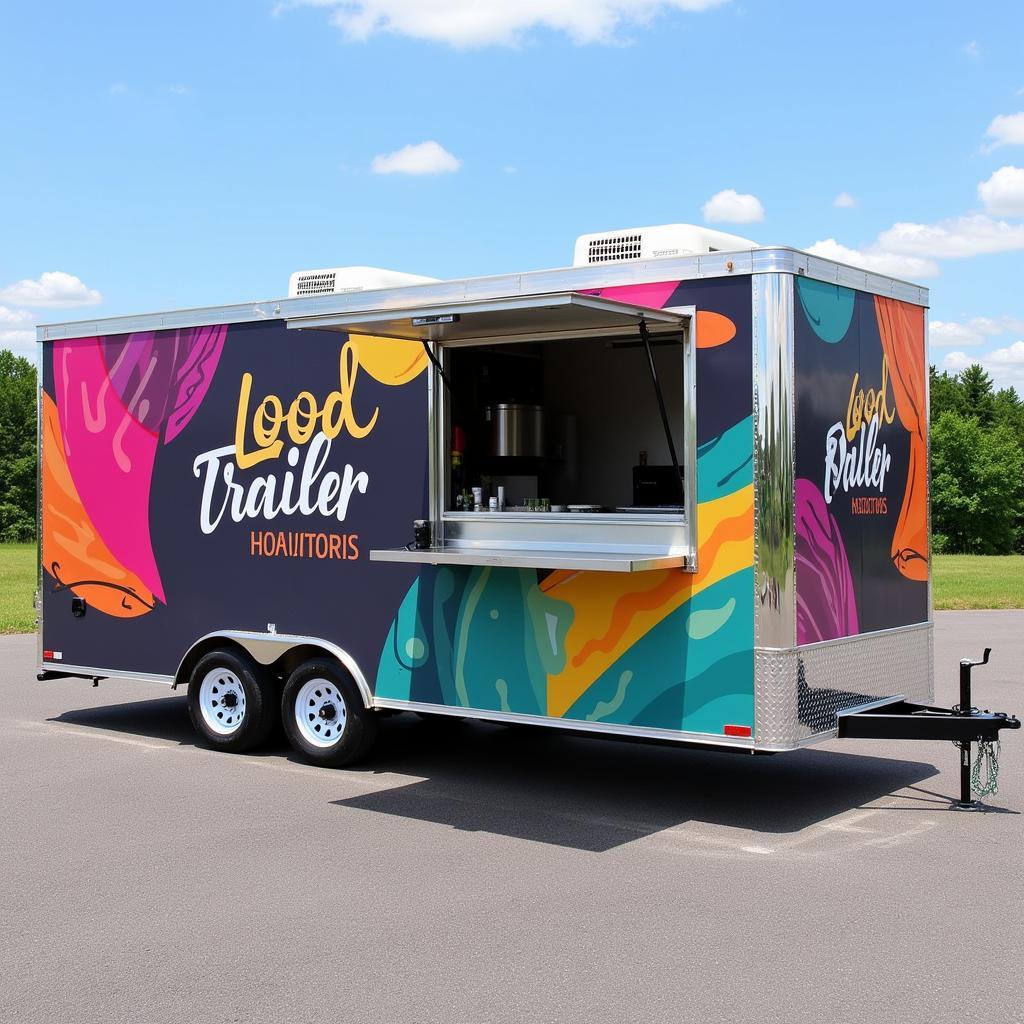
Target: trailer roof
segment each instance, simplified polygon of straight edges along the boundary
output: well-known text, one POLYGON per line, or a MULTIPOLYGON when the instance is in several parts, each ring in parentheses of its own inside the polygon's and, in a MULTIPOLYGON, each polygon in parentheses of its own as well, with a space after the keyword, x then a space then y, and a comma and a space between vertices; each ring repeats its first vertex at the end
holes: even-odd
POLYGON ((927 307, 930 301, 927 288, 832 261, 787 247, 763 247, 747 250, 648 260, 639 260, 436 282, 392 288, 307 297, 281 299, 40 325, 37 329, 37 341, 182 328, 212 324, 255 322, 272 319, 295 319, 414 308, 514 296, 539 295, 662 281, 732 277, 765 273, 789 273, 889 297, 927 307))

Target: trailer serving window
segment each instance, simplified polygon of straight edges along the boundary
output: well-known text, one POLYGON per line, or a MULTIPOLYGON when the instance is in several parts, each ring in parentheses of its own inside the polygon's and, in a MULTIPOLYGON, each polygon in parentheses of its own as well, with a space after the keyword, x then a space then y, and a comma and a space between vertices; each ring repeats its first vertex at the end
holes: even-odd
POLYGON ((651 309, 573 292, 463 303, 452 307, 351 314, 291 324, 422 341, 433 363, 430 388, 431 474, 430 544, 422 547, 396 547, 370 551, 371 559, 438 564, 476 564, 630 572, 659 568, 695 569, 695 379, 690 310, 651 309))

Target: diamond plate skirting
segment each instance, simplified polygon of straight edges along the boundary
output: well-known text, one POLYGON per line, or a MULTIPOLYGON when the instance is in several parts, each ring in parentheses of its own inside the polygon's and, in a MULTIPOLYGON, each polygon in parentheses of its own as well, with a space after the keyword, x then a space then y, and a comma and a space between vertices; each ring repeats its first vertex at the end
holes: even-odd
POLYGON ((836 735, 838 711, 899 695, 908 701, 929 702, 934 696, 932 624, 926 624, 786 650, 755 649, 755 746, 788 750, 812 739, 836 735))

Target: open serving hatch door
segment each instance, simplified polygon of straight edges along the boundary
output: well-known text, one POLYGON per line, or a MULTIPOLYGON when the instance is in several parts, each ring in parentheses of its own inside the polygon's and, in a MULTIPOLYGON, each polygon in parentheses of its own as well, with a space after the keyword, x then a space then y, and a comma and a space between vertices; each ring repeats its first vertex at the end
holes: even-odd
MULTIPOLYGON (((370 560, 411 563, 503 566, 527 568, 630 572, 672 568, 694 569, 692 527, 681 514, 674 522, 608 514, 562 514, 483 513, 473 522, 451 523, 455 517, 444 512, 443 501, 436 492, 431 497, 432 546, 425 548, 402 547, 370 550, 370 560)), ((560 292, 433 305, 352 312, 340 312, 289 319, 288 328, 343 332, 424 343, 440 377, 445 377, 437 352, 448 347, 595 338, 636 339, 638 346, 648 346, 646 335, 680 334, 689 353, 687 312, 663 310, 572 292, 560 292)), ((445 440, 438 433, 430 439, 431 451, 442 452, 445 440)), ((444 414, 431 417, 434 432, 443 430, 444 414)), ((651 371, 658 402, 663 402, 652 360, 651 371)), ((692 355, 690 351, 688 393, 693 395, 692 355)), ((434 481, 434 491, 443 491, 443 484, 434 481)), ((442 394, 431 400, 443 406, 442 394)))
POLYGON ((524 341, 555 337, 564 338, 635 332, 642 318, 651 331, 682 328, 688 318, 680 314, 573 292, 561 292, 411 308, 354 312, 318 315, 287 320, 288 328, 326 330, 446 344, 494 342, 502 339, 524 341))

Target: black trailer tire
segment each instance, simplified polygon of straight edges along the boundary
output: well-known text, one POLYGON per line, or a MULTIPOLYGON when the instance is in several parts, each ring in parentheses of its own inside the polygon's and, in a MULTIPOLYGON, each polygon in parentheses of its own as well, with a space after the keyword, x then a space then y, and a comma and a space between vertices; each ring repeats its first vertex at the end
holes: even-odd
POLYGON ((378 721, 375 713, 366 708, 359 690, 349 674, 337 662, 324 658, 307 661, 292 672, 285 685, 281 705, 281 715, 287 737, 294 750, 308 763, 326 767, 339 767, 354 762, 368 750, 376 736, 378 721))
POLYGON ((242 651, 224 648, 208 652, 196 664, 189 678, 188 691, 188 709, 194 727, 206 745, 214 749, 234 753, 250 750, 264 743, 278 722, 279 704, 274 683, 270 675, 242 651))

